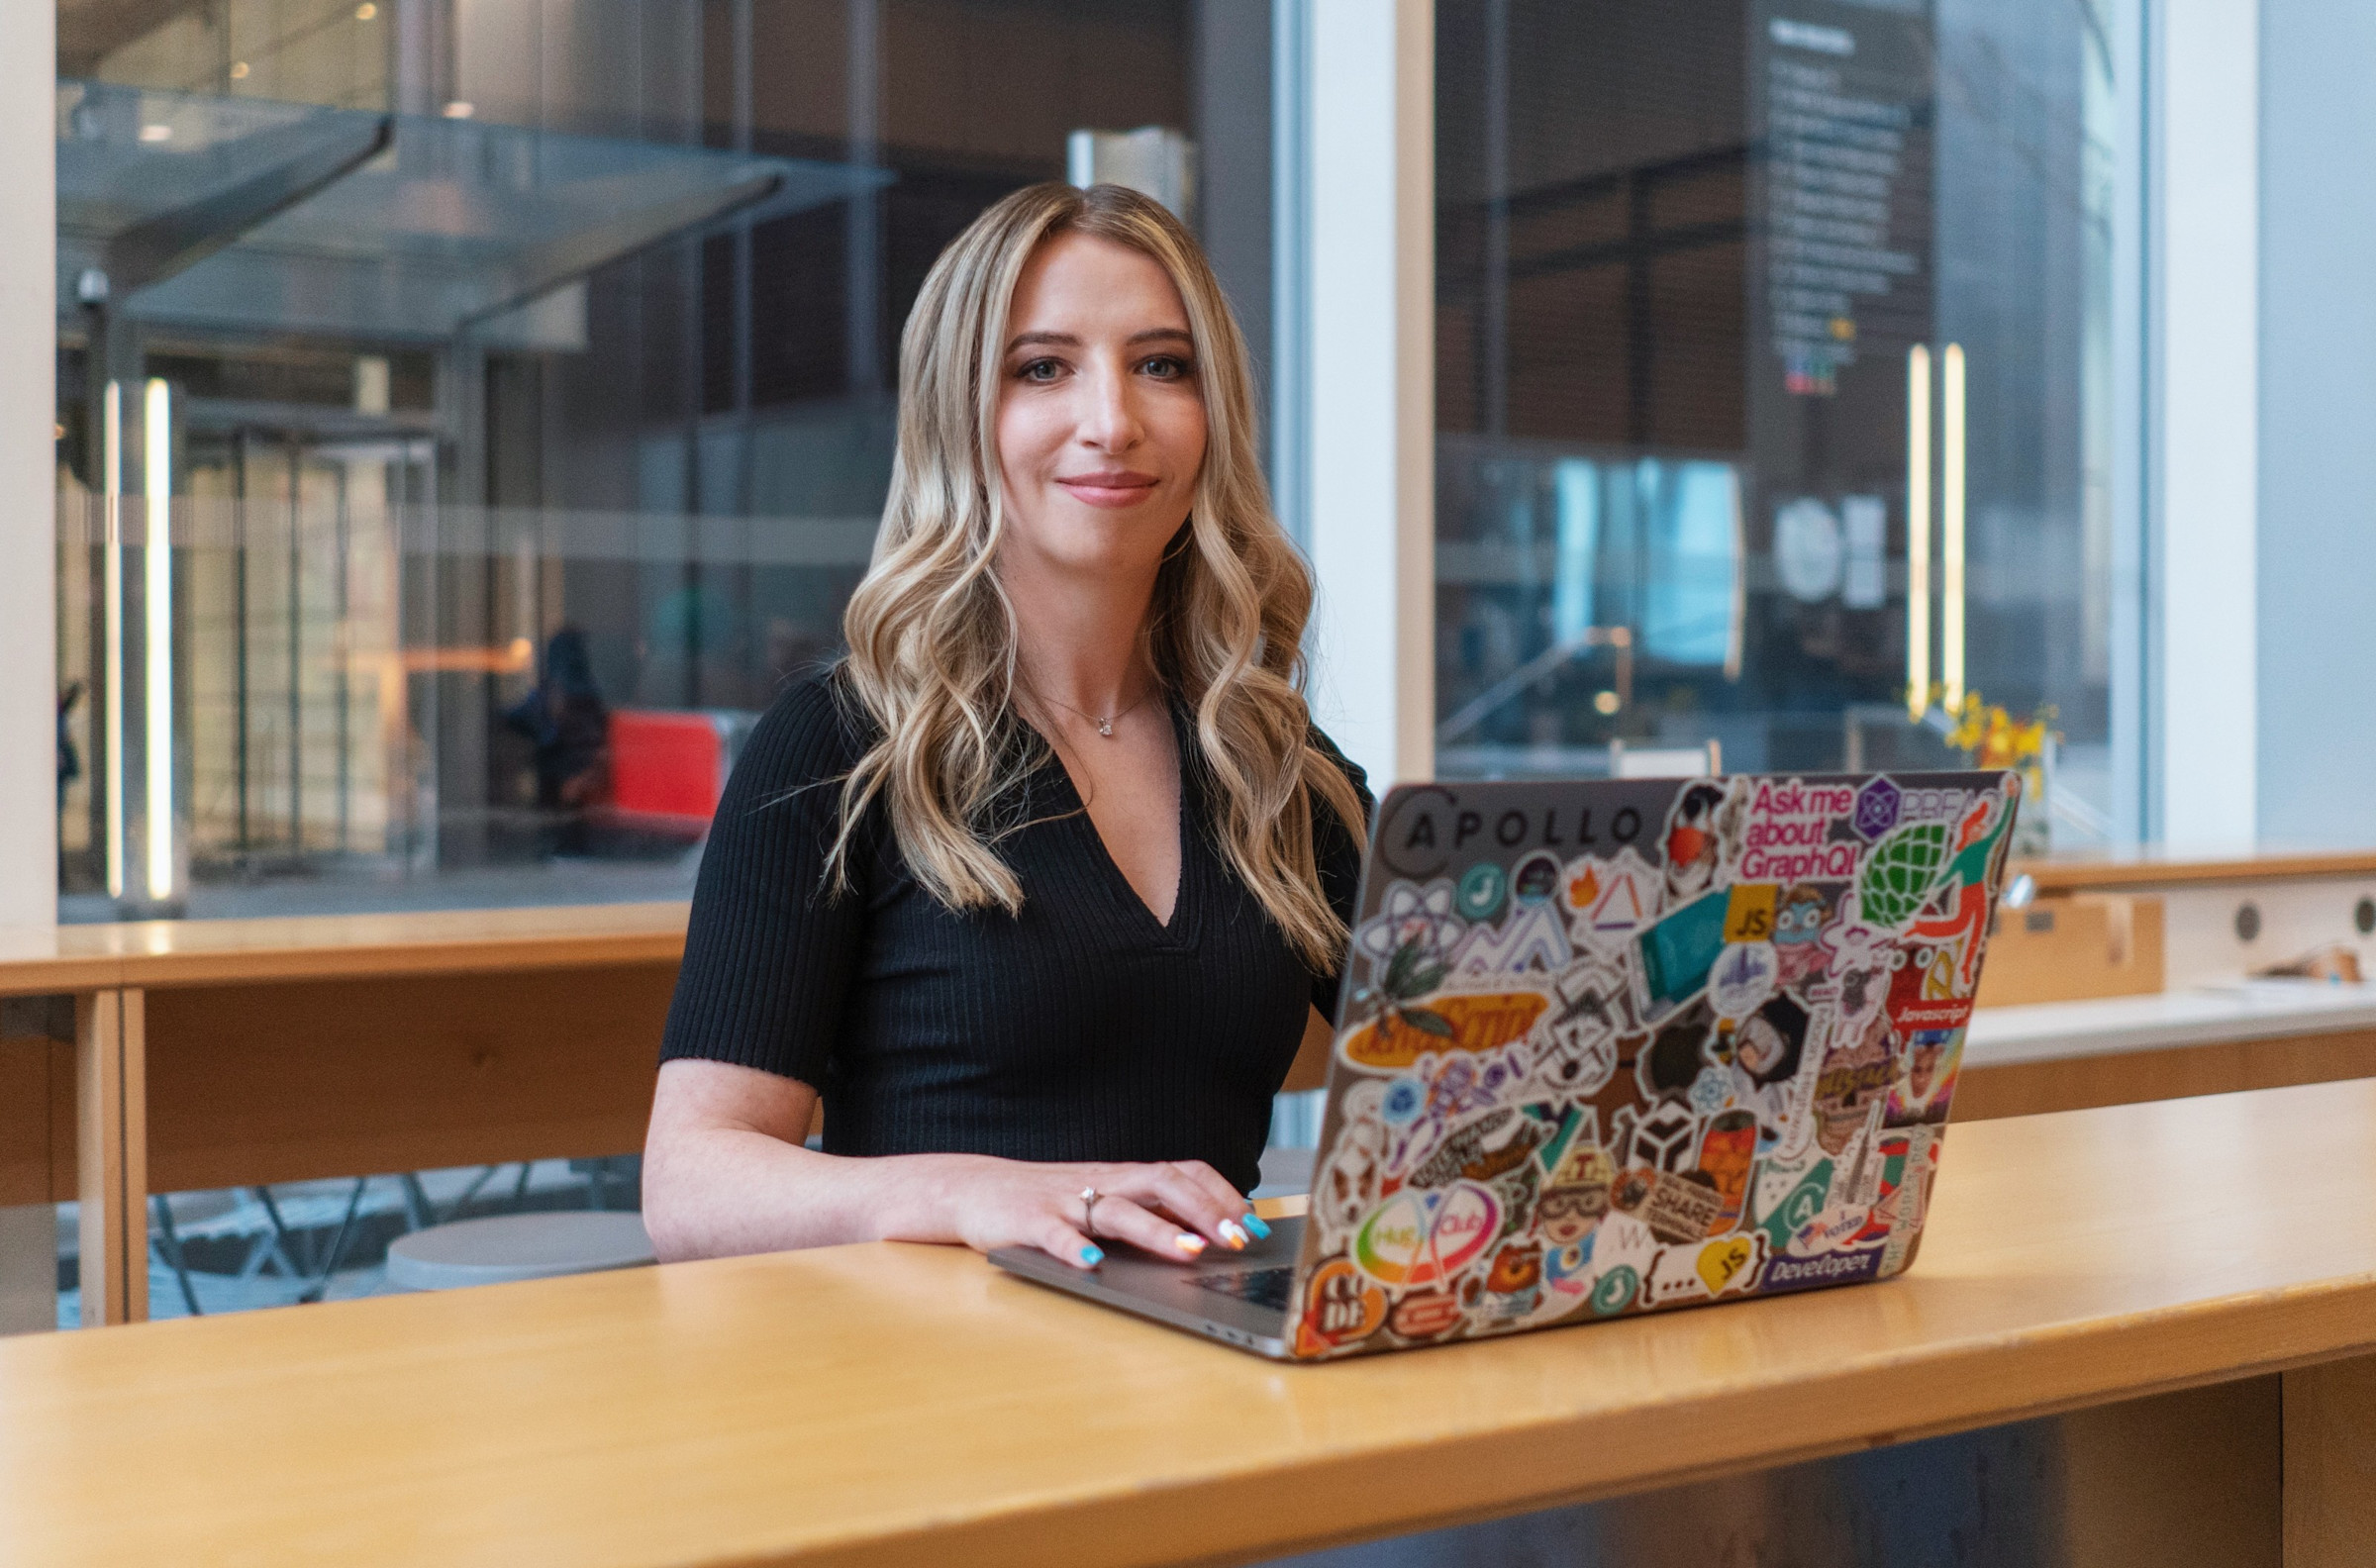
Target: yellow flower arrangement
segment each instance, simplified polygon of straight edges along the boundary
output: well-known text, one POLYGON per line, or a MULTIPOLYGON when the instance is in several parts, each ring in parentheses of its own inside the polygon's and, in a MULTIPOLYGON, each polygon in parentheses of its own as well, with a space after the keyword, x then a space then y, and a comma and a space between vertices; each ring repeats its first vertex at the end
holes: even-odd
POLYGON ((2042 705, 2027 720, 2016 720, 2004 706, 1987 704, 1977 690, 1967 692, 1962 706, 1945 737, 1950 746, 1965 753, 1975 766, 1986 768, 2014 768, 2026 771, 2043 754, 2050 723, 2058 711, 2050 705, 2042 705))
MULTIPOLYGON (((2047 748, 2056 708, 2042 704, 2026 720, 2015 718, 2004 706, 1989 704, 1976 690, 1969 690, 1959 708, 1948 713, 1951 724, 1944 737, 1949 746, 1963 753, 1970 765, 1987 769, 2011 769, 2022 775, 2024 808, 2014 833, 2016 853, 2039 853, 2048 847, 2045 805, 2047 748)), ((1943 708, 1943 688, 1932 687, 1931 704, 1943 708)))

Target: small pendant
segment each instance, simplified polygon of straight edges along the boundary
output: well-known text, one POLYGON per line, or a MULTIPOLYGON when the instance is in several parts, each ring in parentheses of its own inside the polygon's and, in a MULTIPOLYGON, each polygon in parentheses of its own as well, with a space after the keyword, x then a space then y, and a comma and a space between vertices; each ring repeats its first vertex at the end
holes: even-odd
POLYGON ((1098 720, 1098 729, 1101 736, 1111 737, 1113 734, 1112 720, 1098 720))

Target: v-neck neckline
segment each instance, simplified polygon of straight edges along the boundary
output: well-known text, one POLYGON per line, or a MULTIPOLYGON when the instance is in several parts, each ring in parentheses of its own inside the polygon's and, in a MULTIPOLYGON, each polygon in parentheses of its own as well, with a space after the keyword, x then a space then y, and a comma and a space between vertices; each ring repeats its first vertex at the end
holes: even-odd
POLYGON ((1056 745, 1027 718, 1017 715, 1046 748, 1048 765, 1071 800, 1073 809, 1067 814, 1075 831, 1086 839, 1086 850, 1099 867, 1110 897, 1123 908, 1123 916, 1152 934, 1156 945, 1169 948, 1192 947, 1196 940, 1191 820, 1193 810, 1189 735, 1183 733, 1182 715, 1177 704, 1167 698, 1164 706, 1174 734, 1177 786, 1176 824, 1178 867, 1170 921, 1161 921, 1119 865, 1088 810, 1087 803, 1056 745))

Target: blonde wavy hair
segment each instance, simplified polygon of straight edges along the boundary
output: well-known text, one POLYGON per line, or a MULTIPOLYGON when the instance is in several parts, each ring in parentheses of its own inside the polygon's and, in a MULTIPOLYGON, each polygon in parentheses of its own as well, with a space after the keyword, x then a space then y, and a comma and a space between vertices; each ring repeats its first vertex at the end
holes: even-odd
POLYGON ((1017 617, 994 568, 1006 522, 995 430, 1011 304, 1023 269, 1038 246, 1057 234, 1090 234, 1152 257, 1176 285, 1193 339, 1209 437, 1189 518, 1160 567, 1141 645, 1169 696, 1193 710, 1199 755, 1213 804, 1210 828, 1233 869, 1307 963, 1325 973, 1339 965, 1347 933, 1317 883, 1314 807, 1323 802, 1357 839, 1364 830, 1360 800, 1338 762, 1315 742, 1305 700, 1302 637, 1314 595, 1308 569, 1274 518, 1256 456, 1252 395, 1243 338, 1196 240, 1157 202, 1116 185, 1076 188, 1051 182, 1017 191, 987 210, 941 253, 927 278, 902 336, 898 450, 872 563, 846 609, 843 683, 880 735, 842 783, 839 832, 827 864, 832 886, 846 888, 850 848, 863 814, 879 799, 911 874, 948 909, 1021 908, 1022 887, 996 845, 1022 824, 1020 783, 1045 760, 1045 741, 1017 714, 1017 617))

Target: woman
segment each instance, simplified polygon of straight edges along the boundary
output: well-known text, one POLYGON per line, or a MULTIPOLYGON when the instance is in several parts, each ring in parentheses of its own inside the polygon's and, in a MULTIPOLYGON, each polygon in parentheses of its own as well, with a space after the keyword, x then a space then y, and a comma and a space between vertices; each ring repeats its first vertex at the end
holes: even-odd
POLYGON ((751 735, 716 816, 667 1032, 644 1164, 645 1221, 661 1257, 677 1258, 883 1238, 1038 1247, 1086 1269, 1113 1239, 1182 1262, 1264 1230, 1245 1203, 1277 1091, 1314 1008, 1333 1009, 1369 803, 1359 773, 1311 726, 1300 690, 1310 577, 1270 514, 1257 465, 1245 350, 1217 282, 1191 237, 1155 203, 1121 188, 1040 185, 1005 198, 948 246, 927 279, 904 336, 898 454, 874 561, 845 614, 846 660, 786 692, 751 735), (824 1149, 801 1146, 822 1093, 824 1149))

